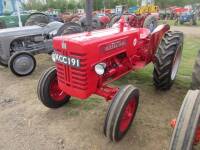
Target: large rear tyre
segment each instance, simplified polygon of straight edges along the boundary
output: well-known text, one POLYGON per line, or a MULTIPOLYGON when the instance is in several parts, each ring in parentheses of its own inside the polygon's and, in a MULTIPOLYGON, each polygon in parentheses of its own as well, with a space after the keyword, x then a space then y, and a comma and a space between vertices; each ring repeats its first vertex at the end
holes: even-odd
POLYGON ((35 14, 31 14, 28 18, 25 23, 25 26, 29 26, 38 25, 42 27, 46 26, 50 21, 48 16, 42 13, 33 13, 35 14))
POLYGON ((54 67, 52 67, 43 73, 40 79, 38 84, 37 91, 38 97, 40 100, 46 107, 51 108, 57 108, 61 107, 67 103, 69 102, 70 98, 71 97, 67 95, 59 88, 58 83, 56 71, 56 68, 54 67))
POLYGON ((139 90, 134 87, 131 85, 127 85, 119 90, 113 99, 111 104, 106 115, 106 117, 104 125, 104 132, 105 136, 109 138, 111 141, 115 141, 116 142, 122 139, 127 132, 131 125, 136 113, 139 101, 139 90))
POLYGON ((72 34, 76 33, 80 33, 83 32, 83 31, 80 25, 74 22, 67 22, 69 23, 65 23, 62 27, 61 25, 61 29, 60 27, 57 33, 57 36, 64 35, 72 34))
POLYGON ((29 75, 35 70, 36 66, 36 61, 33 55, 27 52, 18 52, 14 53, 10 58, 9 61, 8 66, 13 74, 17 75, 18 76, 25 76, 29 75))
POLYGON ((166 90, 170 89, 174 82, 179 68, 179 65, 181 61, 183 45, 183 33, 181 32, 174 32, 168 31, 164 36, 159 46, 158 47, 157 52, 155 56, 155 61, 153 75, 154 84, 156 88, 162 90, 166 90))
POLYGON ((158 20, 155 16, 151 15, 147 16, 147 17, 144 22, 143 26, 144 28, 148 28, 152 33, 154 30, 158 25, 158 20))
POLYGON ((198 90, 194 91, 189 91, 186 96, 181 107, 181 109, 179 113, 174 131, 171 139, 170 148, 169 150, 191 150, 195 142, 198 142, 198 139, 195 139, 195 138, 197 134, 198 127, 200 127, 200 91, 196 91, 198 90))
POLYGON ((198 89, 200 89, 200 50, 199 52, 194 66, 192 77, 192 88, 193 90, 198 89))

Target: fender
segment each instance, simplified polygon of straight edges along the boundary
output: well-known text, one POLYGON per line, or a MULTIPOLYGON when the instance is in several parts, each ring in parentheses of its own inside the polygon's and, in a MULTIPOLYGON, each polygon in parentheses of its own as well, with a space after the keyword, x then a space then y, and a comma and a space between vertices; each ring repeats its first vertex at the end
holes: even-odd
POLYGON ((151 38, 150 43, 152 43, 151 46, 152 51, 153 49, 153 53, 155 53, 161 41, 161 40, 166 32, 170 30, 170 26, 167 24, 163 24, 165 25, 159 25, 151 34, 151 38))

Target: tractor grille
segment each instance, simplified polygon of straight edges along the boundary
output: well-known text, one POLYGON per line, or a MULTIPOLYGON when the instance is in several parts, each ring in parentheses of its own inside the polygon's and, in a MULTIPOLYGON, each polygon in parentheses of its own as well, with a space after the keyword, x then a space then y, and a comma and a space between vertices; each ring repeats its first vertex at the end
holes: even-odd
POLYGON ((70 67, 66 65, 58 63, 57 64, 57 74, 59 82, 63 83, 64 84, 69 87, 74 88, 81 90, 86 90, 88 87, 88 79, 87 72, 88 68, 87 67, 87 63, 86 54, 83 54, 71 52, 65 52, 68 53, 63 55, 69 56, 80 59, 80 68, 76 68, 70 67))

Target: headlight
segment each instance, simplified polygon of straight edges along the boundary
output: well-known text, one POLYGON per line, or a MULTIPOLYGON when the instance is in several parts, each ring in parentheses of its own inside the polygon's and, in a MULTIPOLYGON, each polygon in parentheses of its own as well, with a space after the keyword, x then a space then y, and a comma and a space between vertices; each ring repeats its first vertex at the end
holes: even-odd
POLYGON ((56 63, 56 54, 54 53, 52 53, 51 57, 54 63, 55 61, 56 63))
POLYGON ((103 75, 105 73, 106 65, 105 63, 100 63, 96 65, 95 66, 95 72, 99 75, 103 75))

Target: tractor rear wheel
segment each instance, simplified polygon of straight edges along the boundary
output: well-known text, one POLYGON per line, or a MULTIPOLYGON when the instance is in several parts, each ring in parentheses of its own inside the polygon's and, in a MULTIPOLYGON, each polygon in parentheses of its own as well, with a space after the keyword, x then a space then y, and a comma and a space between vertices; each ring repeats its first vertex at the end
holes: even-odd
POLYGON ((155 16, 151 15, 147 16, 147 17, 144 22, 143 26, 144 28, 148 28, 152 33, 154 30, 158 25, 158 20, 155 16))
POLYGON ((200 49, 199 51, 194 67, 192 77, 192 88, 193 90, 198 89, 200 89, 200 49))
POLYGON ((27 52, 17 52, 15 53, 10 57, 8 65, 12 73, 18 76, 25 76, 29 75, 35 70, 36 66, 36 61, 33 55, 27 52))
POLYGON ((173 31, 175 32, 168 31, 164 36, 159 46, 158 47, 157 52, 155 56, 155 61, 153 75, 154 84, 156 88, 162 90, 166 90, 170 89, 174 82, 179 68, 179 65, 181 61, 183 45, 183 33, 181 32, 173 31))
POLYGON ((46 26, 50 21, 48 16, 42 13, 33 13, 35 14, 31 14, 27 20, 26 19, 25 26, 29 26, 38 25, 42 27, 46 26))
POLYGON ((46 107, 51 108, 57 108, 61 107, 65 104, 69 102, 70 98, 71 97, 67 95, 59 88, 58 83, 56 71, 56 68, 54 67, 52 67, 43 73, 40 79, 38 84, 37 91, 38 97, 40 100, 46 107))
POLYGON ((62 26, 60 27, 57 33, 57 36, 64 35, 72 34, 76 33, 80 33, 83 32, 83 31, 80 25, 74 22, 70 22, 66 23, 62 26))
POLYGON ((200 142, 199 134, 200 124, 200 91, 196 90, 197 91, 189 91, 186 96, 181 107, 176 123, 175 129, 174 129, 170 145, 170 149, 168 150, 191 150, 193 146, 193 144, 198 144, 196 143, 200 142))
POLYGON ((116 142, 122 139, 130 127, 135 116, 137 109, 139 101, 139 90, 131 85, 127 85, 119 90, 113 99, 106 115, 106 117, 104 125, 104 132, 105 136, 109 138, 111 141, 115 141, 116 142))

